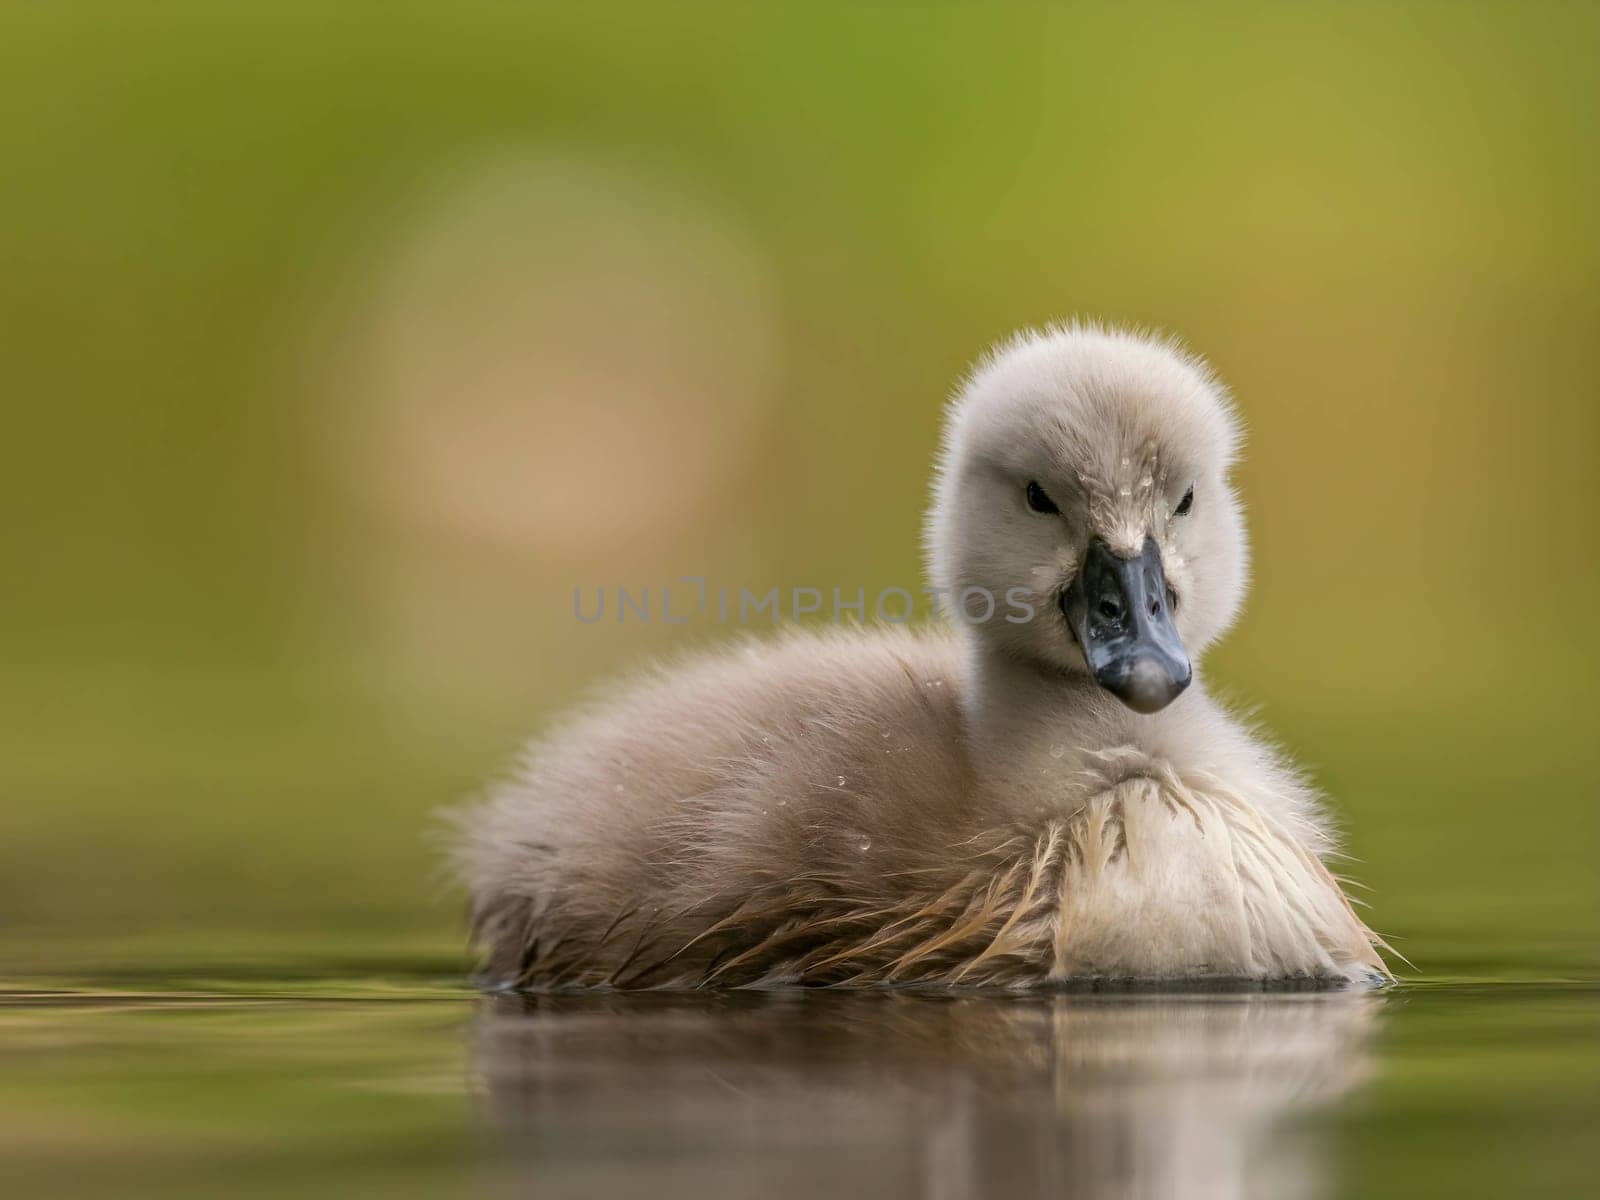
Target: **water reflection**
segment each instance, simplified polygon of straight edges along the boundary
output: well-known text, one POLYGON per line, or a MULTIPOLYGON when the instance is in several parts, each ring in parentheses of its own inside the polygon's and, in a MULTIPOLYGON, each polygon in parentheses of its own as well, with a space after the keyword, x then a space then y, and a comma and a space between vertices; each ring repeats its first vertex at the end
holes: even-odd
POLYGON ((515 1165, 509 1189, 547 1195, 644 1194, 715 1196, 914 1195, 935 1197, 1012 1196, 1310 1197, 1326 1193, 1325 1127, 1308 1117, 1346 1094, 1368 1071, 1368 1045, 1382 995, 1346 992, 1278 995, 992 998, 900 995, 549 996, 489 999, 477 1030, 474 1063, 486 1118, 501 1132, 515 1165))

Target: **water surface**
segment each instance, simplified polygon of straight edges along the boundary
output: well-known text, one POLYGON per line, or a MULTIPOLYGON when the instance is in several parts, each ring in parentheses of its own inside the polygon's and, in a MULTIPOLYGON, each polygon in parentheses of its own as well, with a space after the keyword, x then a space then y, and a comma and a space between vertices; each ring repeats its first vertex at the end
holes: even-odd
POLYGON ((1383 992, 990 996, 806 994, 480 996, 446 975, 398 968, 357 978, 165 977, 150 972, 97 982, 29 980, 0 997, 0 1185, 8 1194, 93 1195, 645 1195, 847 1197, 1565 1195, 1584 1190, 1600 1102, 1600 990, 1588 983, 1413 983, 1383 992))

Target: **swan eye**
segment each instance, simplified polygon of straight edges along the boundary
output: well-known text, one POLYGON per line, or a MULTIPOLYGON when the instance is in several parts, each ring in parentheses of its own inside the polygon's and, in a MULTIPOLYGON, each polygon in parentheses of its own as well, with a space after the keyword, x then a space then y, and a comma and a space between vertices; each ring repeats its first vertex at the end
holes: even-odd
POLYGON ((1192 485, 1186 492, 1175 511, 1175 516, 1187 516, 1192 510, 1194 499, 1194 489, 1192 485))
POLYGON ((1034 512, 1046 514, 1058 514, 1060 510, 1038 483, 1030 480, 1026 489, 1026 497, 1029 508, 1034 512))

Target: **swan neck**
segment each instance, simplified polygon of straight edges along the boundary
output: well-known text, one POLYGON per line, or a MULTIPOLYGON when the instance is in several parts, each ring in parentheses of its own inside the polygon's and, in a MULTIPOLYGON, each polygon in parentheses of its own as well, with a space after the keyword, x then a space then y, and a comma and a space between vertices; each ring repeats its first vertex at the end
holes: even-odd
POLYGON ((1210 706, 1200 679, 1168 709, 1150 716, 1134 713, 1081 672, 1066 672, 1023 661, 970 642, 966 648, 962 691, 964 727, 973 765, 982 778, 1000 782, 1031 781, 1069 766, 1083 754, 1127 745, 1168 757, 1190 741, 1182 731, 1206 725, 1210 706))
POLYGON ((963 717, 969 740, 979 764, 997 767, 1016 762, 1041 743, 1062 737, 1068 724, 1082 725, 1084 718, 1108 710, 1101 691, 1087 675, 1055 671, 999 653, 974 641, 966 647, 963 717))

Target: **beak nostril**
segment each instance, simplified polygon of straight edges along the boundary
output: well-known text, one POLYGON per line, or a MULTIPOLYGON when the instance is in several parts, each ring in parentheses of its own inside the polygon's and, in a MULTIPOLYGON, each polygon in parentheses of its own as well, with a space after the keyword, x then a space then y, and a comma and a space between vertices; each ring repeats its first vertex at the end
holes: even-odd
POLYGON ((1153 597, 1150 602, 1149 607, 1149 612, 1151 616, 1159 616, 1162 609, 1161 599, 1153 597))

